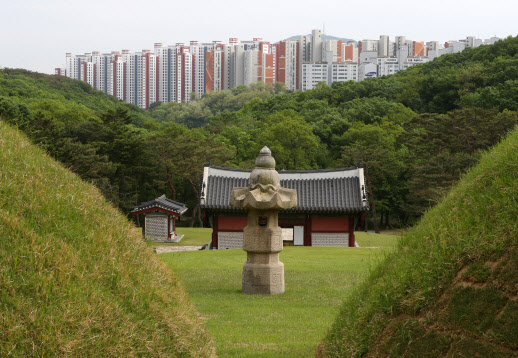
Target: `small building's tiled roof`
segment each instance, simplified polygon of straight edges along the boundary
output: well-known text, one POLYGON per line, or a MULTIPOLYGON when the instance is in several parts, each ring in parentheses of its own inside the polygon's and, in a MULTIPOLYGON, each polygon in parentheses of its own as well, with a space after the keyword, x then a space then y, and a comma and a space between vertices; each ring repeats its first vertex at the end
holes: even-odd
MULTIPOLYGON (((360 212, 368 209, 363 176, 363 168, 359 167, 327 170, 295 171, 279 171, 281 186, 286 188, 297 189, 297 205, 294 209, 282 210, 288 212, 360 212)), ((202 183, 200 203, 205 210, 222 211, 239 211, 243 210, 231 207, 229 203, 231 192, 234 187, 248 187, 251 170, 237 169, 209 166, 205 168, 202 183)))
POLYGON ((181 215, 186 212, 188 208, 187 208, 185 204, 174 201, 165 197, 165 195, 163 195, 151 201, 142 203, 141 205, 135 207, 132 211, 132 213, 135 213, 148 210, 149 209, 156 208, 172 212, 181 215))

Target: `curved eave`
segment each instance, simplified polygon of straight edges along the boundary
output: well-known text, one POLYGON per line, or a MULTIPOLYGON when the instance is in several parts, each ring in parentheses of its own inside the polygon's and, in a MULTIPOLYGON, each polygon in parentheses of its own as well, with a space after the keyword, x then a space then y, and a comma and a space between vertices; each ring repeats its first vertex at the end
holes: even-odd
POLYGON ((162 206, 148 206, 143 208, 139 207, 139 208, 132 211, 132 214, 135 215, 142 214, 150 212, 161 212, 176 216, 180 216, 181 215, 187 211, 187 207, 181 210, 177 210, 179 211, 169 209, 162 206))
MULTIPOLYGON (((369 207, 357 207, 355 208, 304 208, 282 209, 278 211, 281 213, 304 213, 306 214, 311 213, 318 214, 327 213, 346 214, 350 214, 361 213, 369 210, 369 207)), ((203 210, 217 212, 240 212, 244 213, 247 210, 240 208, 235 208, 228 206, 202 205, 201 207, 203 210)))

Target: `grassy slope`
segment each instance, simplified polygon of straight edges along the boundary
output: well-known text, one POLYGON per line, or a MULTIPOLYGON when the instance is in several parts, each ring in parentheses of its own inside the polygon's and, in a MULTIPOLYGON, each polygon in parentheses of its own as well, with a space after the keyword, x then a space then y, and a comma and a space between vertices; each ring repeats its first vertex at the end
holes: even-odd
MULTIPOLYGON (((216 344, 217 354, 221 357, 312 357, 315 353, 315 347, 337 315, 342 299, 368 270, 372 260, 383 250, 377 249, 360 249, 328 247, 324 248, 294 247, 285 247, 281 254, 281 259, 285 265, 286 294, 270 296, 250 296, 241 294, 242 266, 247 254, 241 250, 200 251, 162 254, 159 256, 176 272, 197 308, 207 319, 206 325, 216 344)), ((398 240, 395 236, 358 233, 359 241, 367 238, 372 246, 389 246, 398 240)))
POLYGON ((484 155, 479 165, 469 172, 463 179, 439 205, 428 212, 413 230, 403 235, 396 250, 372 272, 366 281, 345 301, 340 314, 321 346, 323 356, 378 356, 407 357, 492 356, 518 356, 518 313, 516 301, 518 290, 517 246, 518 242, 518 131, 514 131, 497 147, 484 155))
POLYGON ((83 182, 26 140, 22 135, 0 121, 0 356, 79 356, 88 357, 103 356, 209 356, 213 354, 212 344, 175 277, 151 252, 140 239, 140 232, 132 227, 120 213, 108 204, 94 187, 83 182))

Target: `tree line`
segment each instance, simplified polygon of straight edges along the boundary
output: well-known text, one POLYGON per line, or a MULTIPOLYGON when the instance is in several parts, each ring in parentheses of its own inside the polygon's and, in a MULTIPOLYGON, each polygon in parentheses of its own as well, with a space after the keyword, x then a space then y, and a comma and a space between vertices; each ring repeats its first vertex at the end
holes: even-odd
POLYGON ((116 100, 78 81, 17 70, 0 71, 0 116, 23 131, 50 154, 85 179, 93 182, 113 204, 127 214, 135 205, 163 194, 188 204, 193 225, 201 221, 198 207, 200 177, 205 163, 251 169, 259 150, 265 145, 270 147, 280 169, 318 169, 364 165, 374 226, 411 225, 450 188, 479 158, 482 151, 497 143, 518 121, 518 38, 511 37, 494 45, 465 50, 461 53, 442 56, 429 63, 413 67, 394 75, 357 82, 335 83, 331 86, 321 84, 315 90, 290 92, 282 84, 241 86, 231 90, 207 94, 188 103, 155 103, 146 111, 116 100))

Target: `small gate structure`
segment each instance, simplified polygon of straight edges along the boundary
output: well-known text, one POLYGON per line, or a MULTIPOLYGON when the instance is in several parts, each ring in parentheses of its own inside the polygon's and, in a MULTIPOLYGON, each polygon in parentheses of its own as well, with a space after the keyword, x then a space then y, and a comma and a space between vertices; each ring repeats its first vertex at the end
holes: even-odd
POLYGON ((180 216, 188 210, 185 204, 174 201, 165 197, 165 195, 163 195, 151 201, 142 203, 141 205, 135 207, 132 212, 133 215, 143 214, 144 218, 142 226, 142 233, 145 240, 171 242, 179 241, 180 237, 176 236, 176 218, 180 216))

